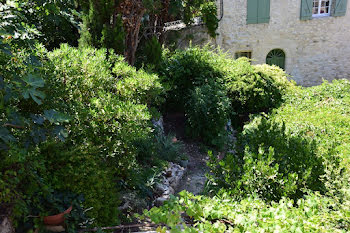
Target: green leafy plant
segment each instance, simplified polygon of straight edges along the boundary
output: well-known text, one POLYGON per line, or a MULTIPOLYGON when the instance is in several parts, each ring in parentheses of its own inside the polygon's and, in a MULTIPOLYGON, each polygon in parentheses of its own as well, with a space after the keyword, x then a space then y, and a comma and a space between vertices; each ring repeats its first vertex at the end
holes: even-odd
MULTIPOLYGON (((211 232, 215 233, 228 232, 258 232, 262 231, 271 232, 277 231, 296 232, 346 232, 349 228, 350 221, 348 217, 349 205, 343 206, 337 206, 334 201, 330 198, 315 194, 308 195, 304 199, 300 199, 296 202, 290 199, 284 198, 278 202, 272 202, 270 205, 255 197, 246 198, 240 201, 236 201, 230 198, 228 194, 211 198, 203 196, 196 196, 185 191, 180 193, 178 198, 174 198, 159 208, 155 207, 148 211, 146 209, 140 219, 149 218, 156 224, 164 224, 171 229, 172 232, 211 232)), ((159 230, 166 230, 166 227, 159 227, 159 230)))
MULTIPOLYGON (((59 141, 65 140, 67 133, 65 126, 69 121, 68 116, 47 105, 47 100, 45 90, 46 83, 44 77, 40 59, 36 56, 36 52, 31 49, 36 42, 30 39, 22 40, 11 36, 12 31, 7 28, 0 25, 1 29, 0 40, 0 160, 2 161, 0 165, 0 208, 5 209, 7 214, 14 218, 14 224, 28 213, 29 209, 25 200, 26 196, 31 196, 36 188, 44 190, 48 188, 47 184, 43 184, 37 174, 39 170, 45 169, 40 160, 37 151, 37 147, 48 139, 59 141)), ((18 34, 26 34, 27 30, 24 23, 23 26, 18 28, 18 34)), ((15 22, 12 26, 16 26, 15 22)))
POLYGON ((236 60, 225 77, 225 83, 232 107, 235 114, 246 115, 253 113, 266 112, 279 106, 283 101, 283 95, 289 90, 293 88, 294 84, 288 81, 286 73, 280 68, 267 65, 262 65, 252 66, 247 58, 241 58, 236 60))
POLYGON ((262 117, 253 120, 250 124, 245 126, 240 139, 238 150, 236 155, 229 155, 220 161, 214 159, 210 165, 217 177, 214 176, 214 180, 217 180, 216 184, 229 190, 234 196, 238 197, 251 194, 256 194, 263 199, 278 201, 283 197, 288 197, 296 199, 302 197, 306 189, 317 191, 326 191, 321 179, 325 172, 322 158, 317 156, 316 144, 314 141, 305 139, 300 134, 290 135, 284 126, 262 117))
POLYGON ((188 101, 185 106, 185 112, 187 119, 186 129, 192 137, 197 138, 204 142, 207 145, 221 147, 225 144, 227 133, 225 129, 229 116, 230 102, 226 95, 225 91, 221 89, 219 85, 214 83, 201 86, 194 89, 191 93, 188 101))

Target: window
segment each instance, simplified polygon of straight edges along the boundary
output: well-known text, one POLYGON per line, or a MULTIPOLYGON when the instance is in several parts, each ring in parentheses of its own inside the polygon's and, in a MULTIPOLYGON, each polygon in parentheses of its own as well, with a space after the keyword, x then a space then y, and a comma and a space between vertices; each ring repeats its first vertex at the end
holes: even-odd
POLYGON ((312 16, 314 17, 323 16, 328 16, 330 15, 331 5, 331 0, 313 0, 312 16))
POLYGON ((270 17, 270 0, 248 0, 247 3, 247 24, 254 24, 265 23, 269 23, 270 17))
POLYGON ((252 57, 252 52, 250 51, 239 51, 241 52, 236 52, 235 55, 235 59, 237 59, 241 57, 245 57, 251 59, 252 57))
POLYGON ((301 0, 300 17, 301 20, 309 20, 316 17, 325 16, 332 16, 337 17, 346 15, 347 5, 348 0, 301 0))

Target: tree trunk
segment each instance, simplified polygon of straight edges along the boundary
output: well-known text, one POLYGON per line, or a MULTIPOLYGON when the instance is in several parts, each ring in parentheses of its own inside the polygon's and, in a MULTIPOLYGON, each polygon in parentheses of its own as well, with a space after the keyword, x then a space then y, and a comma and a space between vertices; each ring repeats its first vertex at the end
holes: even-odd
POLYGON ((139 34, 141 25, 141 21, 144 14, 146 10, 142 3, 142 0, 123 0, 119 6, 119 12, 121 12, 123 22, 126 34, 125 39, 125 50, 124 54, 127 61, 130 65, 134 65, 136 58, 136 52, 139 42, 139 34))

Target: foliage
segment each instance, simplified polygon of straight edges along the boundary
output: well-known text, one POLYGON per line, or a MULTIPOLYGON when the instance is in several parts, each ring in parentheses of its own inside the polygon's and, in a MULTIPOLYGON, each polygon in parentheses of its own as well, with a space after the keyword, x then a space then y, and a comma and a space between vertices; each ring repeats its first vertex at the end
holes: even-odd
POLYGON ((22 42, 27 39, 36 39, 43 44, 49 49, 52 49, 59 46, 60 43, 68 43, 72 45, 77 45, 77 41, 79 36, 78 29, 78 17, 74 9, 75 5, 73 0, 66 1, 61 0, 57 1, 47 0, 7 0, 6 3, 0 3, 0 14, 1 18, 6 19, 0 24, 0 28, 5 28, 6 32, 11 34, 17 42, 22 42), (23 33, 23 28, 27 28, 26 33, 23 33))
POLYGON ((116 53, 121 54, 124 52, 124 45, 125 33, 123 27, 123 23, 120 16, 116 15, 113 19, 113 22, 110 21, 111 17, 115 12, 116 5, 116 1, 112 0, 100 1, 89 0, 87 1, 80 1, 83 9, 83 17, 82 15, 83 23, 81 33, 81 37, 79 41, 82 46, 93 46, 97 48, 106 48, 113 49, 116 53))
POLYGON ((137 65, 138 66, 140 66, 146 64, 150 69, 158 68, 162 60, 162 55, 163 51, 162 46, 156 36, 153 36, 152 38, 148 40, 144 40, 143 44, 141 41, 139 48, 140 46, 140 48, 137 55, 138 56, 137 65))
POLYGON ((203 47, 205 48, 194 47, 184 50, 178 50, 173 53, 170 53, 165 55, 161 66, 158 72, 162 78, 164 83, 169 86, 169 90, 167 94, 166 105, 167 109, 174 111, 179 111, 183 110, 191 92, 197 87, 207 84, 211 84, 216 82, 221 83, 224 75, 221 68, 225 65, 225 56, 222 54, 217 54, 211 51, 209 46, 203 47))
POLYGON ((228 73, 225 77, 225 81, 229 97, 231 100, 232 108, 236 114, 247 114, 252 113, 265 112, 273 108, 278 107, 282 100, 283 95, 287 92, 287 90, 293 88, 293 83, 288 82, 286 73, 281 69, 275 66, 261 65, 252 66, 247 58, 239 58, 231 67, 228 73))
POLYGON ((236 149, 237 153, 227 155, 221 162, 211 154, 211 160, 210 165, 214 179, 209 180, 214 185, 226 188, 219 191, 219 196, 211 197, 195 196, 189 193, 181 193, 179 198, 174 198, 161 207, 145 211, 143 217, 149 217, 153 222, 166 224, 175 232, 180 231, 179 226, 184 226, 184 232, 251 232, 260 231, 273 232, 277 231, 308 232, 346 232, 350 229, 349 186, 349 129, 350 83, 346 80, 339 80, 330 84, 326 82, 319 86, 308 88, 294 87, 283 96, 285 102, 267 116, 255 116, 250 123, 245 126, 236 149))
POLYGON ((115 172, 112 167, 107 164, 102 160, 98 159, 97 154, 91 147, 89 151, 78 146, 69 150, 64 148, 68 145, 49 142, 42 146, 41 151, 46 169, 43 174, 40 174, 46 182, 51 184, 52 189, 57 190, 68 190, 74 193, 79 194, 84 196, 84 207, 87 208, 94 207, 87 213, 90 218, 96 218, 98 224, 109 224, 118 222, 118 205, 120 201, 118 199, 118 190, 115 183, 116 179, 114 176, 115 172))
MULTIPOLYGON (((350 226, 349 211, 349 202, 342 206, 337 205, 332 199, 317 194, 312 194, 305 197, 305 199, 299 199, 297 202, 284 198, 279 201, 268 204, 258 198, 252 197, 244 199, 238 202, 231 199, 227 194, 220 197, 211 198, 203 196, 195 196, 185 191, 181 193, 179 198, 174 198, 164 205, 158 208, 155 207, 148 211, 144 211, 144 215, 140 218, 148 217, 157 224, 165 224, 171 228, 171 232, 252 232, 347 232, 350 226), (189 222, 191 225, 184 225, 189 222)), ((159 230, 163 233, 164 228, 159 230)))
POLYGON ((289 91, 293 90, 294 84, 288 81, 285 72, 279 68, 266 65, 252 66, 248 60, 243 58, 236 60, 229 59, 227 55, 218 50, 213 50, 209 45, 203 48, 197 47, 192 47, 183 51, 179 49, 173 53, 165 53, 162 64, 158 70, 164 84, 169 90, 166 97, 165 111, 185 111, 188 122, 188 131, 191 131, 195 137, 202 137, 205 143, 214 144, 222 144, 220 138, 223 132, 225 125, 231 117, 235 124, 240 115, 246 115, 263 111, 267 111, 277 106, 283 102, 283 95, 289 91))
POLYGON ((91 48, 72 48, 63 44, 60 49, 46 54, 48 61, 44 64, 48 75, 48 92, 50 96, 50 103, 54 106, 72 117, 69 127, 70 134, 64 146, 69 149, 65 152, 64 147, 60 149, 50 148, 45 154, 61 154, 67 153, 66 159, 61 160, 50 156, 47 161, 61 165, 61 172, 59 169, 51 171, 55 179, 53 184, 56 189, 68 189, 85 196, 87 207, 92 206, 93 210, 88 214, 96 219, 98 224, 109 224, 118 222, 117 209, 117 187, 133 187, 133 175, 138 168, 136 141, 150 140, 153 131, 150 125, 151 114, 148 107, 156 107, 162 100, 158 97, 162 92, 162 87, 158 81, 158 77, 129 66, 123 59, 104 49, 98 50, 91 48), (81 177, 81 173, 85 174, 85 178, 81 177))
POLYGON ((280 125, 272 121, 265 118, 256 118, 248 125, 246 125, 242 133, 241 146, 244 150, 239 148, 236 155, 229 154, 221 161, 216 161, 212 155, 211 167, 215 175, 214 182, 220 187, 224 187, 237 197, 253 194, 257 194, 260 198, 270 200, 278 201, 282 197, 301 198, 307 189, 318 191, 324 191, 324 184, 320 181, 321 177, 325 173, 323 165, 323 159, 316 155, 316 146, 315 142, 305 139, 299 134, 292 135, 286 130, 284 125, 280 125))
POLYGON ((208 84, 195 88, 190 94, 189 99, 185 106, 187 121, 186 129, 193 138, 198 138, 207 145, 213 145, 218 147, 222 147, 225 141, 227 134, 225 127, 228 121, 228 114, 230 107, 230 102, 226 95, 225 91, 217 84, 208 84))
POLYGON ((209 1, 202 5, 202 9, 201 7, 203 21, 206 26, 208 30, 209 35, 213 38, 217 37, 216 36, 216 29, 217 31, 219 21, 217 17, 217 10, 218 12, 217 6, 215 1, 209 1))
POLYGON ((332 84, 325 83, 320 86, 309 88, 299 88, 285 96, 287 102, 267 116, 258 116, 245 126, 240 138, 236 155, 228 155, 221 161, 217 161, 213 155, 210 165, 213 172, 213 184, 228 190, 237 197, 244 195, 256 193, 261 198, 269 200, 278 200, 285 195, 294 199, 301 198, 305 192, 318 191, 331 196, 341 202, 348 199, 348 159, 345 155, 349 153, 348 136, 349 125, 345 122, 349 121, 348 116, 343 113, 348 112, 350 99, 348 94, 349 82, 345 81, 336 81, 332 84))
POLYGON ((349 198, 348 190, 349 178, 349 160, 348 156, 350 151, 349 119, 350 105, 350 83, 346 80, 336 80, 331 83, 325 82, 322 85, 309 88, 301 88, 285 97, 286 103, 274 112, 271 117, 279 122, 283 121, 290 132, 300 133, 306 138, 316 141, 317 147, 317 154, 325 160, 324 163, 326 173, 323 177, 323 181, 327 188, 329 195, 340 201, 349 198))
MULTIPOLYGON (((64 140, 67 135, 64 125, 69 121, 69 117, 46 105, 47 101, 46 94, 44 90, 46 84, 43 78, 42 65, 39 60, 34 51, 30 49, 36 43, 29 38, 23 39, 11 37, 11 31, 6 27, 1 30, 0 39, 0 158, 1 162, 0 167, 0 208, 6 210, 5 214, 12 213, 12 217, 20 219, 29 214, 26 197, 31 196, 36 189, 46 190, 49 187, 42 183, 40 177, 36 174, 40 170, 45 169, 39 158, 36 147, 49 138, 52 140, 64 140)), ((18 35, 28 35, 26 24, 21 24, 24 26, 16 28, 18 35)))
POLYGON ((139 45, 140 37, 152 38, 157 37, 161 44, 164 43, 165 23, 181 19, 189 26, 195 17, 202 17, 210 35, 214 37, 216 36, 215 30, 218 28, 217 10, 215 1, 211 0, 198 0, 194 1, 182 0, 136 0, 132 1, 128 0, 117 1, 105 0, 80 0, 84 12, 81 42, 85 45, 95 46, 99 48, 102 46, 106 48, 112 48, 119 52, 123 52, 129 64, 134 65, 135 61, 135 54, 139 45))
POLYGON ((30 232, 34 228, 40 229, 39 233, 48 232, 43 225, 42 218, 41 216, 49 216, 58 214, 63 212, 72 207, 71 212, 65 216, 65 220, 66 230, 67 233, 72 233, 76 232, 83 227, 88 227, 93 220, 86 217, 86 210, 82 206, 84 202, 83 196, 68 192, 60 192, 49 190, 44 194, 40 192, 35 193, 36 197, 31 204, 31 208, 30 213, 36 215, 33 222, 28 221, 27 217, 21 219, 19 225, 16 229, 16 232, 30 232))

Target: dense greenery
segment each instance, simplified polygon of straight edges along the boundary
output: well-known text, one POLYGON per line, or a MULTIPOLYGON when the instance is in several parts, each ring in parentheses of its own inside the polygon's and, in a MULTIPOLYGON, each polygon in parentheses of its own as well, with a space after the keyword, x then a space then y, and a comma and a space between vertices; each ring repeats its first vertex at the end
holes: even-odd
MULTIPOLYGON (((240 201, 235 201, 229 196, 223 196, 212 198, 201 196, 195 196, 191 193, 181 192, 178 198, 175 198, 159 208, 153 208, 149 211, 145 211, 143 217, 148 217, 154 222, 159 224, 164 223, 171 228, 172 232, 209 232, 213 233, 232 232, 348 232, 350 226, 349 215, 350 211, 349 204, 340 207, 332 198, 321 196, 317 194, 312 194, 298 200, 297 202, 284 198, 277 202, 273 202, 269 204, 255 197, 246 198, 240 201), (185 224, 191 222, 191 227, 185 224)), ((166 232, 166 227, 158 227, 159 232, 166 232)))
POLYGON ((166 97, 165 111, 184 111, 187 118, 187 130, 192 136, 200 139, 206 144, 214 146, 219 146, 223 144, 223 138, 225 134, 225 127, 230 118, 235 123, 239 121, 241 115, 246 116, 251 113, 266 112, 282 103, 282 95, 295 85, 288 81, 285 72, 279 68, 266 65, 259 65, 255 66, 251 65, 248 59, 242 58, 237 60, 233 60, 219 50, 214 51, 208 46, 203 48, 197 47, 193 47, 186 50, 178 50, 173 53, 168 52, 164 54, 164 58, 157 71, 161 77, 164 84, 169 90, 166 97))
POLYGON ((76 46, 79 38, 78 26, 79 22, 79 15, 75 10, 76 5, 74 0, 60 0, 56 1, 46 0, 6 0, 4 3, 0 2, 0 15, 1 19, 5 19, 0 22, 0 28, 5 29, 6 33, 12 35, 17 42, 34 38, 40 41, 46 48, 51 49, 59 47, 60 43, 67 43, 76 46), (27 28, 26 33, 23 33, 23 28, 27 28))
POLYGON ((32 218, 27 219, 23 216, 47 214, 47 210, 41 204, 53 193, 69 192, 73 194, 82 194, 84 198, 83 207, 94 207, 86 214, 95 219, 94 224, 115 224, 119 222, 118 209, 119 200, 118 193, 121 188, 133 189, 140 183, 146 183, 147 176, 141 179, 136 178, 145 169, 139 165, 146 160, 151 167, 157 158, 172 160, 181 155, 167 139, 162 140, 153 133, 150 120, 153 114, 157 115, 156 107, 162 102, 161 94, 163 89, 156 76, 131 67, 119 57, 110 52, 90 48, 80 49, 73 48, 63 44, 60 49, 48 52, 42 47, 37 47, 36 58, 24 50, 14 54, 2 53, 1 73, 2 89, 2 114, 1 143, 2 147, 1 180, 1 198, 2 208, 9 208, 15 218, 20 220, 21 231, 30 229, 32 218), (153 146, 155 152, 149 153, 136 147, 140 141, 153 146), (156 150, 163 153, 166 148, 174 151, 170 157, 162 158, 163 154, 156 154, 156 150), (33 66, 26 60, 35 58, 38 65, 33 66), (65 140, 59 143, 55 138, 65 140), (61 124, 66 124, 66 130, 61 124), (25 127, 21 130, 15 127, 25 127))
MULTIPOLYGON (((124 55, 129 64, 134 65, 136 60, 136 54, 141 38, 145 41, 151 41, 155 39, 162 44, 164 43, 166 23, 181 19, 185 24, 190 25, 196 17, 201 17, 209 33, 212 37, 216 37, 216 30, 218 26, 217 11, 215 0, 197 0, 193 1, 183 0, 117 0, 79 0, 83 11, 83 25, 80 40, 81 44, 100 48, 102 47, 115 50, 124 55)), ((155 58, 156 54, 151 57, 155 58)))
POLYGON ((213 154, 209 163, 212 170, 209 189, 215 187, 210 191, 216 191, 221 188, 220 192, 213 192, 218 195, 212 198, 184 193, 160 208, 154 208, 144 214, 157 223, 164 223, 175 229, 185 220, 190 221, 193 227, 185 227, 188 232, 202 231, 207 232, 269 231, 316 232, 348 232, 350 228, 349 163, 349 131, 350 81, 342 80, 330 84, 326 82, 319 86, 308 88, 296 87, 283 97, 285 102, 278 108, 272 111, 269 115, 253 116, 251 122, 246 125, 239 137, 239 141, 236 154, 227 154, 220 162, 213 154), (187 217, 179 218, 183 212, 187 217))
POLYGON ((201 138, 206 145, 213 145, 218 147, 222 147, 226 140, 227 133, 225 129, 228 119, 228 115, 230 108, 230 102, 223 88, 220 87, 219 84, 207 84, 196 88, 190 93, 188 102, 185 105, 185 110, 187 118, 187 129, 190 136, 194 138, 201 138))
MULTIPOLYGON (((234 60, 219 50, 208 46, 173 51, 163 50, 165 22, 181 19, 188 25, 198 16, 202 17, 210 35, 214 37, 218 22, 215 0, 173 0, 167 1, 149 0, 121 1, 99 0, 60 1, 7 0, 0 3, 0 41, 0 219, 9 216, 17 232, 31 232, 42 227, 44 216, 57 214, 72 206, 73 210, 66 219, 67 232, 73 233, 84 227, 115 225, 127 220, 131 213, 151 205, 155 196, 155 184, 168 162, 186 162, 183 145, 170 132, 167 136, 155 122, 164 114, 181 113, 186 117, 185 131, 188 137, 213 150, 209 152, 209 173, 205 196, 195 196, 184 191, 161 207, 146 210, 141 218, 150 218, 153 222, 166 224, 175 232, 181 232, 179 225, 183 225, 185 232, 348 232, 350 228, 350 82, 345 80, 336 81, 309 88, 302 88, 289 81, 285 72, 278 67, 265 65, 253 65, 245 58, 234 60), (142 199, 142 206, 137 206, 138 200, 120 209, 124 197, 142 199), (139 41, 141 46, 137 54, 139 70, 128 64, 134 64, 139 41), (236 140, 232 133, 231 124, 237 127, 236 140), (77 46, 80 28, 80 48, 70 46, 77 46), (82 27, 77 26, 82 19, 82 27)), ((159 227, 161 233, 167 229, 159 227)))

